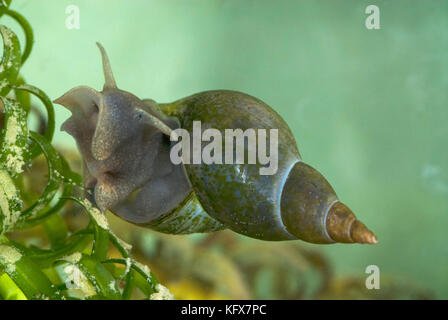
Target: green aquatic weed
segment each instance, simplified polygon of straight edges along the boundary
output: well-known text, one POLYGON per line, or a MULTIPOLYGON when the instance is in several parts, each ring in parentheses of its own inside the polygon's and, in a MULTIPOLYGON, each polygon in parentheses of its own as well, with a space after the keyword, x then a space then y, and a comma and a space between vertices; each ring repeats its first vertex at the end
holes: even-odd
POLYGON ((31 26, 22 15, 9 9, 10 0, 0 0, 0 17, 4 15, 11 17, 19 23, 25 33, 25 46, 22 53, 19 40, 15 33, 5 25, 0 25, 0 31, 3 41, 3 54, 0 66, 0 108, 2 119, 0 139, 0 299, 130 299, 135 289, 139 289, 148 299, 171 295, 160 295, 162 287, 148 267, 139 263, 132 258, 129 246, 112 232, 104 215, 88 200, 74 196, 73 192, 76 187, 81 188, 82 180, 80 176, 71 170, 65 158, 52 146, 55 124, 53 104, 46 94, 38 88, 26 83, 20 73, 21 67, 30 55, 34 40, 31 26), (37 199, 25 208, 24 198, 28 191, 21 181, 28 168, 32 169, 32 160, 40 155, 46 159, 48 174, 46 186, 37 199), (61 214, 67 201, 73 201, 81 206, 89 215, 90 221, 86 227, 70 234, 67 226, 61 214), (49 248, 22 244, 12 240, 8 235, 11 231, 29 228, 42 225, 50 244, 49 248), (30 113, 30 95, 37 97, 46 108, 46 127, 42 135, 29 129, 27 123, 30 113), (108 257, 110 244, 116 248, 122 257, 112 259, 108 257))

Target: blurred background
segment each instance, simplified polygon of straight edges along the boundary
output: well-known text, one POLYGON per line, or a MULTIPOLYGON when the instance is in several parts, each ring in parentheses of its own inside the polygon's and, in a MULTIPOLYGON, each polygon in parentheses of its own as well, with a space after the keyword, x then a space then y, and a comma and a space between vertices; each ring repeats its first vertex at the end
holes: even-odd
MULTIPOLYGON (((340 197, 379 238, 379 244, 371 246, 341 244, 320 246, 298 242, 270 243, 244 238, 228 231, 208 235, 164 236, 112 218, 115 230, 135 245, 142 259, 147 259, 155 272, 179 298, 343 298, 348 297, 371 298, 448 298, 448 127, 446 123, 448 119, 448 2, 441 0, 412 1, 398 0, 294 1, 242 0, 111 0, 59 1, 14 0, 11 8, 23 14, 33 27, 36 41, 32 55, 21 70, 27 82, 40 86, 53 100, 76 85, 88 85, 100 91, 103 84, 100 55, 94 42, 100 41, 108 51, 118 86, 143 98, 151 98, 159 102, 168 102, 208 89, 229 89, 241 91, 259 98, 276 110, 290 125, 304 160, 324 174, 340 197), (376 264, 381 270, 381 290, 365 290, 366 266, 376 264), (372 3, 380 8, 381 30, 369 30, 365 28, 366 7, 372 3), (74 3, 80 11, 80 29, 66 29, 66 7, 74 3)), ((68 134, 57 131, 56 144, 78 162, 74 141, 68 134)), ((58 127, 71 113, 56 105, 58 127)))

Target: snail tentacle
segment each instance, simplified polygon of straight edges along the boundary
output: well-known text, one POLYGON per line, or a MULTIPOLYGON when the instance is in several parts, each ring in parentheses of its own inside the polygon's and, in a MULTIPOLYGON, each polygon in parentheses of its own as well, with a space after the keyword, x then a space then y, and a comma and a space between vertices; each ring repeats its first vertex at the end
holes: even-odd
POLYGON ((173 136, 173 138, 177 140, 177 134, 172 129, 159 119, 156 117, 145 111, 140 109, 136 109, 135 112, 136 117, 144 122, 148 124, 152 127, 156 127, 158 129, 164 134, 168 136, 173 136))
POLYGON ((117 87, 111 67, 109 59, 105 50, 103 46, 98 42, 96 42, 96 43, 99 48, 101 52, 103 69, 105 80, 104 89, 106 89, 117 88, 117 87))

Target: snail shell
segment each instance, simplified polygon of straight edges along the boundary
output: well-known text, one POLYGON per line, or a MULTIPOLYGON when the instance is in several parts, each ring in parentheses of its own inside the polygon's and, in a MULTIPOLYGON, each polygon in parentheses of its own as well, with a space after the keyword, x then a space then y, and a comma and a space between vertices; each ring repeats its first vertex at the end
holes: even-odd
POLYGON ((376 236, 358 220, 346 205, 340 202, 331 186, 320 173, 302 161, 293 134, 282 118, 266 104, 257 98, 240 92, 224 90, 206 91, 166 104, 158 104, 152 100, 142 100, 130 93, 117 88, 110 66, 109 60, 102 46, 98 44, 102 53, 105 84, 102 92, 83 86, 74 88, 55 101, 72 111, 72 115, 61 127, 74 137, 82 155, 84 166, 83 172, 86 194, 102 211, 109 210, 126 220, 164 233, 179 234, 216 231, 226 228, 250 237, 270 241, 299 239, 313 243, 377 243, 376 236), (249 164, 173 164, 170 159, 171 142, 169 137, 174 129, 181 128, 193 132, 193 121, 200 121, 202 129, 213 128, 223 133, 227 129, 278 129, 278 167, 276 173, 271 175, 259 175, 261 163, 249 164))

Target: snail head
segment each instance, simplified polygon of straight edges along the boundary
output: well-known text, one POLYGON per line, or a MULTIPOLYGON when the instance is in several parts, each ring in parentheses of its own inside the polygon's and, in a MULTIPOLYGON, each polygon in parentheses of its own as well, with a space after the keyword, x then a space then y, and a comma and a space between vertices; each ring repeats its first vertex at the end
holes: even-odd
MULTIPOLYGON (((64 106, 72 113, 71 117, 63 123, 61 130, 65 131, 75 138, 83 159, 84 171, 84 186, 88 192, 87 196, 96 203, 101 210, 111 209, 136 189, 143 185, 152 175, 160 149, 169 142, 169 136, 173 128, 178 126, 176 119, 164 117, 160 112, 129 92, 118 89, 111 69, 108 57, 103 47, 97 43, 101 51, 105 83, 102 91, 98 91, 86 86, 79 86, 72 89, 53 102, 64 106)), ((157 168, 156 171, 163 171, 163 168, 157 168)))

